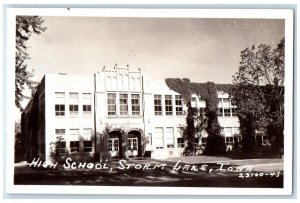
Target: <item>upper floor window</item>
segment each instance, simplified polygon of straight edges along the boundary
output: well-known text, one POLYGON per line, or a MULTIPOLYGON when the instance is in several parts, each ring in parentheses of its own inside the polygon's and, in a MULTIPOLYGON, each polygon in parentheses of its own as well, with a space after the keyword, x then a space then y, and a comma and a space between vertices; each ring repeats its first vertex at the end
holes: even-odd
POLYGON ((85 115, 89 115, 91 114, 91 110, 92 98, 91 93, 83 93, 83 114, 85 115))
POLYGON ((114 93, 108 93, 107 96, 108 112, 108 115, 116 115, 116 94, 114 93))
POLYGON ((128 95, 126 94, 121 94, 119 95, 120 105, 120 115, 128 115, 128 95))
POLYGON ((70 103, 69 107, 70 115, 78 115, 78 93, 69 93, 69 103, 70 103))
POLYGON ((224 108, 224 116, 226 117, 230 117, 231 116, 230 109, 231 108, 224 108))
POLYGON ((223 116, 223 108, 218 108, 218 114, 217 112, 218 116, 223 116))
POLYGON ((173 112, 172 103, 172 95, 165 95, 165 107, 166 115, 171 115, 173 114, 172 110, 173 112))
POLYGON ((161 95, 154 95, 154 107, 155 115, 162 115, 162 99, 161 95))
POLYGON ((55 95, 55 115, 58 116, 64 116, 65 114, 65 93, 61 92, 56 92, 55 95))
POLYGON ((175 101, 176 111, 176 115, 182 115, 183 114, 183 110, 182 99, 181 95, 175 95, 175 101))
POLYGON ((237 113, 236 108, 231 108, 232 114, 232 116, 237 116, 237 113))
POLYGON ((64 116, 65 114, 65 105, 57 104, 55 106, 55 115, 58 116, 64 116))
POLYGON ((132 115, 140 115, 140 98, 139 94, 132 94, 131 97, 132 113, 132 115))

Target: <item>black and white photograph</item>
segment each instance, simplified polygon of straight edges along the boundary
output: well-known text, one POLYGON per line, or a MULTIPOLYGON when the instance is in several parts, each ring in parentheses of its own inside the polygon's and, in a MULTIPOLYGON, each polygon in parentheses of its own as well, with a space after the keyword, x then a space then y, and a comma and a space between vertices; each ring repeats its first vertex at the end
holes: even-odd
POLYGON ((184 189, 199 194, 224 193, 224 189, 241 194, 281 194, 291 192, 292 132, 291 126, 292 75, 292 13, 287 10, 260 11, 242 10, 151 10, 133 10, 129 11, 100 9, 79 11, 68 8, 56 10, 50 8, 46 11, 34 10, 15 11, 11 18, 14 33, 10 37, 13 44, 11 54, 15 71, 11 79, 14 94, 11 98, 10 109, 14 130, 11 134, 10 153, 6 154, 11 161, 11 176, 7 176, 13 186, 26 193, 31 186, 45 192, 48 187, 59 193, 63 192, 50 186, 62 186, 70 193, 86 193, 73 186, 95 188, 118 188, 113 193, 118 193, 124 188, 131 188, 129 193, 147 193, 144 188, 157 191, 184 189), (258 192, 254 188, 264 188, 258 192))

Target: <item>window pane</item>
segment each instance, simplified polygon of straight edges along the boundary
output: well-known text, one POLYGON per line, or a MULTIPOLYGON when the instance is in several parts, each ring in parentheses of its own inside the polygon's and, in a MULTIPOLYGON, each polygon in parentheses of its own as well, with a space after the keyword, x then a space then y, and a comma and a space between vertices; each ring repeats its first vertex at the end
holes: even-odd
POLYGON ((132 111, 132 115, 140 115, 140 98, 139 94, 132 94, 131 97, 132 111))
POLYGON ((108 115, 116 115, 116 94, 114 93, 108 93, 107 96, 108 113, 108 115))
POLYGON ((120 103, 120 115, 128 115, 128 95, 126 94, 120 94, 120 99, 119 97, 120 103))
POLYGON ((165 95, 165 105, 166 115, 172 115, 173 114, 172 109, 172 95, 165 95))
POLYGON ((175 99, 176 111, 176 115, 182 115, 183 113, 182 99, 181 95, 175 95, 175 99))

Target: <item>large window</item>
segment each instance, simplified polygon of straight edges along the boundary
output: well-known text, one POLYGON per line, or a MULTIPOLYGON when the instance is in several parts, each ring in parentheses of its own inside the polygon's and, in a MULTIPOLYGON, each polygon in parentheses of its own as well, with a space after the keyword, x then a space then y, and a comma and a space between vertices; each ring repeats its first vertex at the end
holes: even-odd
POLYGON ((237 112, 235 107, 233 107, 231 108, 232 114, 232 116, 237 116, 237 112))
POLYGON ((79 129, 70 129, 70 152, 79 152, 79 129))
POLYGON ((108 112, 108 115, 116 115, 116 94, 114 93, 108 93, 107 96, 108 112))
POLYGON ((230 117, 231 116, 230 109, 231 108, 224 108, 224 116, 226 117, 230 117))
POLYGON ((78 115, 78 93, 69 93, 69 105, 70 103, 69 107, 70 115, 78 115))
POLYGON ((55 129, 56 139, 56 152, 59 153, 65 153, 66 151, 65 133, 65 129, 55 129))
POLYGON ((83 148, 84 152, 92 152, 93 147, 92 144, 93 146, 92 137, 92 128, 84 128, 83 131, 83 140, 84 138, 83 144, 83 148))
POLYGON ((65 116, 65 93, 61 92, 56 92, 55 95, 55 115, 58 116, 65 116))
POLYGON ((174 128, 170 127, 168 127, 166 128, 165 137, 165 141, 168 149, 169 148, 174 148, 174 128))
POLYGON ((154 95, 154 105, 155 115, 162 115, 162 99, 161 95, 154 95))
POLYGON ((185 144, 184 139, 182 138, 177 138, 177 148, 184 148, 185 144))
POLYGON ((140 98, 139 94, 132 94, 131 97, 132 113, 132 115, 140 115, 140 98))
POLYGON ((120 107, 120 115, 128 115, 128 95, 126 94, 121 94, 119 95, 120 107))
POLYGON ((183 110, 182 99, 181 95, 175 95, 175 101, 176 111, 176 115, 182 115, 183 114, 183 110))
POLYGON ((172 95, 165 95, 165 107, 166 115, 171 115, 173 114, 172 110, 173 112, 172 103, 172 95))
POLYGON ((163 128, 161 127, 157 127, 156 129, 155 127, 155 132, 153 137, 153 141, 156 148, 157 149, 163 149, 163 128))
POLYGON ((91 93, 83 93, 83 114, 86 115, 91 115, 91 108, 92 100, 91 93))
POLYGON ((218 116, 224 117, 223 116, 223 108, 218 108, 218 116))
POLYGON ((84 152, 92 152, 92 141, 85 141, 83 142, 84 146, 84 152))

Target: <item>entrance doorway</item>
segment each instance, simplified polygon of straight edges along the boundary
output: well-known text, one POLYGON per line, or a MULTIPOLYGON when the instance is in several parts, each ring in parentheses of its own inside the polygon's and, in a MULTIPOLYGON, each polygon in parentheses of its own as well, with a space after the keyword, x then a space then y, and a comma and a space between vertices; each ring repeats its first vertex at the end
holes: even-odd
POLYGON ((138 131, 130 131, 128 134, 128 156, 130 157, 134 157, 141 156, 141 133, 138 131))
POLYGON ((122 157, 122 133, 118 131, 113 131, 109 133, 109 136, 107 144, 107 148, 112 158, 113 157, 122 157))

